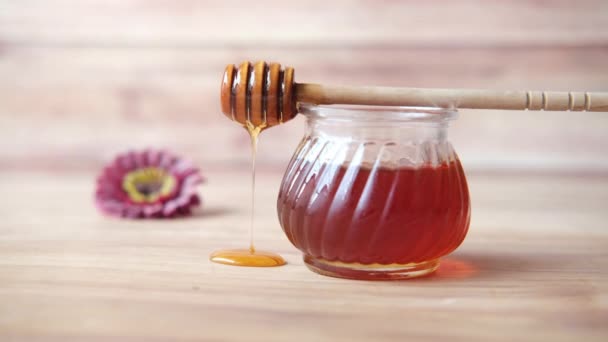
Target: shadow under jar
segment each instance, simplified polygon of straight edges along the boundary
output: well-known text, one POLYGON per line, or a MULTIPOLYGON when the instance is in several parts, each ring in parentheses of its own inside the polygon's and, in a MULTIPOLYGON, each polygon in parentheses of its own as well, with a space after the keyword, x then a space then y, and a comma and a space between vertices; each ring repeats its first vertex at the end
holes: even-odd
POLYGON ((399 107, 316 105, 302 104, 299 111, 307 116, 307 131, 288 167, 280 188, 277 206, 281 226, 292 244, 304 253, 304 261, 311 270, 324 275, 356 279, 405 279, 430 274, 438 268, 440 258, 455 250, 464 240, 470 221, 470 202, 467 182, 460 162, 452 146, 447 139, 448 123, 457 117, 457 111, 443 109, 399 107))

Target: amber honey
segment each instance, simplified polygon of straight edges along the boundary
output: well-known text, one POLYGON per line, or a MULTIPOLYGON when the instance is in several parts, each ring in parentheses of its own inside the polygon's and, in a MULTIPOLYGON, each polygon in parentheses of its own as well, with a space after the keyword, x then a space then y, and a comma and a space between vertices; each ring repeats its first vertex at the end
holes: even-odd
POLYGON ((278 214, 282 227, 290 241, 304 253, 304 258, 309 267, 322 274, 353 278, 391 278, 395 275, 402 278, 403 272, 416 276, 432 272, 438 265, 438 259, 454 250, 461 244, 468 230, 470 218, 469 192, 460 161, 456 159, 439 165, 422 165, 415 167, 390 168, 381 166, 375 168, 363 165, 319 164, 301 160, 291 167, 292 172, 287 175, 280 190, 278 201, 278 214))
POLYGON ((281 256, 273 252, 256 250, 254 242, 255 191, 255 179, 256 171, 255 167, 256 163, 257 146, 259 135, 266 125, 254 126, 248 120, 245 126, 250 136, 252 149, 251 190, 251 211, 249 231, 249 248, 239 249, 223 249, 213 252, 210 256, 211 261, 217 263, 236 266, 263 267, 271 267, 284 265, 286 262, 281 256))
POLYGON ((248 249, 227 249, 214 252, 210 257, 213 262, 229 265, 240 266, 265 267, 280 266, 285 264, 284 259, 279 255, 275 253, 263 251, 259 251, 248 249))

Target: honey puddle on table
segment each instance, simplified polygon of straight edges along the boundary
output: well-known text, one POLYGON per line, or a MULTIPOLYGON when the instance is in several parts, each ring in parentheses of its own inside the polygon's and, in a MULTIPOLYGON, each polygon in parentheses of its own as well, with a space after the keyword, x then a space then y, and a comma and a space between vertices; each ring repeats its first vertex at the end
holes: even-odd
POLYGON ((210 257, 211 262, 237 266, 266 267, 281 266, 287 262, 279 255, 273 252, 256 250, 254 243, 254 224, 255 202, 255 190, 256 160, 258 139, 260 132, 266 127, 265 125, 255 126, 247 120, 246 128, 251 138, 252 156, 252 160, 251 199, 251 212, 249 232, 249 249, 224 249, 213 252, 210 257))

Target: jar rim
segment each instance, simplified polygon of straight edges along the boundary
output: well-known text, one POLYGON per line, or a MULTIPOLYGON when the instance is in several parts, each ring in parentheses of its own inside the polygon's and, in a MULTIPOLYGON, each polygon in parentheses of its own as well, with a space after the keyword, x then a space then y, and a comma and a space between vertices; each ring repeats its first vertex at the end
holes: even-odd
POLYGON ((355 105, 344 105, 340 104, 324 105, 305 103, 298 103, 298 112, 311 118, 328 119, 339 121, 362 121, 366 122, 383 121, 412 122, 422 122, 441 123, 451 121, 458 118, 458 111, 455 109, 435 107, 418 107, 396 106, 355 105))

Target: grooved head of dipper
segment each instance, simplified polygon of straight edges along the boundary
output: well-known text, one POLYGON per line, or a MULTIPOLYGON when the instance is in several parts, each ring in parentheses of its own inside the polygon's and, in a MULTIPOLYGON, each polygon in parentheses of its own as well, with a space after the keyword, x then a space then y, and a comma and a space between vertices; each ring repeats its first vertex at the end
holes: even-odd
POLYGON ((231 64, 226 67, 222 80, 221 91, 221 110, 229 118, 246 126, 248 121, 253 127, 270 127, 290 120, 297 114, 294 90, 294 70, 290 67, 281 68, 281 64, 261 61, 254 64, 246 61, 237 66, 231 64))

